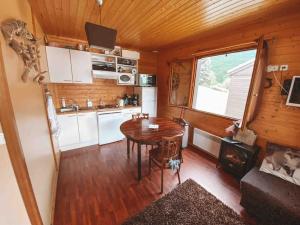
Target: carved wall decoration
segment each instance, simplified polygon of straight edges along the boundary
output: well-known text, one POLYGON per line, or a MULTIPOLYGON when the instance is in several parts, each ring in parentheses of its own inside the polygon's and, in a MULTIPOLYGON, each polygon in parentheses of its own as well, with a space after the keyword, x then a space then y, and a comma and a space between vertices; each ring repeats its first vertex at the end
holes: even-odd
POLYGON ((192 75, 193 61, 192 59, 189 59, 185 60, 177 60, 171 63, 170 64, 170 79, 169 100, 169 104, 175 106, 187 107, 188 105, 189 96, 190 90, 190 84, 192 75))
POLYGON ((1 25, 1 30, 4 37, 8 44, 22 59, 24 63, 24 71, 21 77, 24 82, 26 82, 31 74, 30 72, 33 71, 33 81, 40 83, 46 78, 42 75, 48 71, 41 72, 40 59, 39 43, 32 33, 28 31, 26 27, 26 23, 22 21, 14 19, 10 19, 5 21, 1 25))

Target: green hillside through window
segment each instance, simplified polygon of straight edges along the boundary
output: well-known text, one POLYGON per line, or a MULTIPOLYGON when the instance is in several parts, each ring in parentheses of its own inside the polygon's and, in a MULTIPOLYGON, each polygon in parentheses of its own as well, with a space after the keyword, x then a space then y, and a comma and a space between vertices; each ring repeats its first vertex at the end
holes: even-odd
POLYGON ((216 78, 216 83, 223 83, 227 77, 226 74, 227 71, 254 58, 256 54, 256 50, 251 50, 247 51, 244 51, 240 52, 230 53, 226 55, 221 55, 210 57, 211 61, 211 67, 210 67, 214 74, 216 78))

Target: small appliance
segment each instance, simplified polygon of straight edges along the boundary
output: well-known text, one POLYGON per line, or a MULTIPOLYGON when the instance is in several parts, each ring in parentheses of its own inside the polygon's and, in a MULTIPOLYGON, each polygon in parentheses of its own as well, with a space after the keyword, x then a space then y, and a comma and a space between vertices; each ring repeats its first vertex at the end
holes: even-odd
POLYGON ((139 74, 138 77, 138 84, 137 84, 138 86, 147 87, 151 87, 156 86, 156 75, 152 74, 139 74))
POLYGON ((118 74, 118 85, 134 85, 135 83, 135 75, 130 73, 124 73, 122 74, 118 74))

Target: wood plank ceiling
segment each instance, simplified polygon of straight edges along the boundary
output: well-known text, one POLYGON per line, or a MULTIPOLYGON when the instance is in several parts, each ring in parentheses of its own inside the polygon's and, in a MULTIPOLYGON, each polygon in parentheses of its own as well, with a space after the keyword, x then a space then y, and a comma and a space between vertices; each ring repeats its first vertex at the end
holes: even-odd
POLYGON ((100 9, 95 0, 29 0, 33 10, 46 34, 85 40, 86 38, 84 28, 85 22, 100 23, 105 26, 117 29, 118 33, 117 38, 117 43, 122 46, 130 47, 147 50, 155 50, 181 42, 186 40, 195 38, 202 34, 227 25, 238 25, 242 26, 254 20, 264 19, 266 15, 272 15, 276 16, 278 12, 300 4, 298 0, 105 0, 100 13, 100 9))

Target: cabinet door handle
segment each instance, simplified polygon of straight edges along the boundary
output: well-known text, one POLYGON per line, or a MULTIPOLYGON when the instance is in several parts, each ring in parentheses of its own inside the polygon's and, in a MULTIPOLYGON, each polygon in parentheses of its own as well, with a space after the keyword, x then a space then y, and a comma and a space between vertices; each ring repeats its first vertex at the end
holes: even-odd
POLYGON ((82 81, 73 81, 76 82, 84 82, 82 81))
POLYGON ((72 82, 72 80, 64 80, 62 81, 72 82))
POLYGON ((67 117, 76 117, 76 115, 70 115, 67 117))

